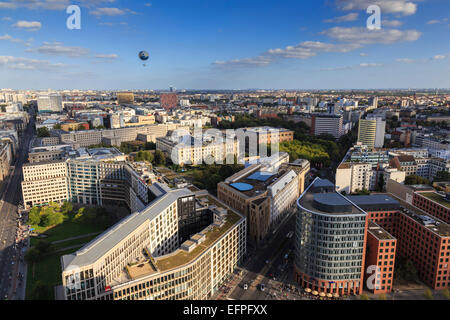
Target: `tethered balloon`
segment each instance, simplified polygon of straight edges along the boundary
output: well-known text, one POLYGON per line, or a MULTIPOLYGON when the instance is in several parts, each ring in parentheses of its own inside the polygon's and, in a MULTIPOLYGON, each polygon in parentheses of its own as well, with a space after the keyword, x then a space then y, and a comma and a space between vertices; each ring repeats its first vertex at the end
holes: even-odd
MULTIPOLYGON (((139 52, 139 58, 143 61, 147 61, 149 59, 149 55, 148 52, 144 51, 140 51, 142 52, 139 52)), ((143 65, 146 66, 146 64, 143 65)))

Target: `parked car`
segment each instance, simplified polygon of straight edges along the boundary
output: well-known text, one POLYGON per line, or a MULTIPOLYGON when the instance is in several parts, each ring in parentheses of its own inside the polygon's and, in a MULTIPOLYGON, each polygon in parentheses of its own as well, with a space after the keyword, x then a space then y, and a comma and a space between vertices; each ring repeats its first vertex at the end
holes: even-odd
POLYGON ((248 289, 248 284, 244 284, 243 289, 246 290, 248 289))
POLYGON ((261 291, 265 291, 265 285, 264 284, 260 284, 260 289, 261 291))

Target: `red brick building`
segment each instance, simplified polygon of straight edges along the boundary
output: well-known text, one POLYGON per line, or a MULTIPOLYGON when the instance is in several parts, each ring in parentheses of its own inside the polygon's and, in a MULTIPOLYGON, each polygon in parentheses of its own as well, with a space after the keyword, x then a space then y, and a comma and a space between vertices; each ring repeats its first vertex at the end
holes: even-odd
POLYGON ((415 192, 413 198, 413 205, 421 209, 429 214, 446 222, 446 223, 450 223, 450 203, 442 196, 435 192, 415 192))
POLYGON ((368 227, 365 266, 365 286, 375 294, 388 293, 392 291, 393 283, 395 259, 396 247, 397 240, 392 235, 372 221, 370 221, 368 227), (372 265, 378 267, 378 271, 370 269, 372 265), (374 287, 368 287, 370 283, 374 287))
POLYGON ((161 107, 167 110, 173 109, 177 107, 178 103, 178 98, 176 93, 161 93, 160 99, 160 103, 161 107))

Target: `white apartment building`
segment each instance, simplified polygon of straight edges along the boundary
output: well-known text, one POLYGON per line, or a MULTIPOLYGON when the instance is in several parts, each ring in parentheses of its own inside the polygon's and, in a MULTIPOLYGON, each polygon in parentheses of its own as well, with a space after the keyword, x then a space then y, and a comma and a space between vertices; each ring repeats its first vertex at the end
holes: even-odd
POLYGON ((348 194, 363 190, 371 190, 371 186, 373 187, 374 183, 372 165, 369 163, 361 163, 345 162, 340 164, 336 171, 336 192, 342 192, 344 191, 348 194))
POLYGON ((271 210, 270 223, 271 225, 276 222, 278 222, 283 218, 285 213, 292 208, 296 201, 299 195, 299 181, 298 176, 292 169, 280 177, 276 182, 271 185, 267 187, 268 193, 272 200, 271 203, 271 210))
POLYGON ((45 95, 39 96, 37 100, 39 113, 40 112, 62 112, 63 109, 62 104, 62 99, 61 95, 57 94, 47 94, 49 95, 45 95))
POLYGON ((178 144, 171 139, 166 137, 161 137, 156 139, 156 149, 162 151, 170 157, 173 163, 183 166, 187 164, 196 165, 211 161, 214 162, 226 161, 227 157, 231 157, 233 159, 239 155, 239 141, 236 139, 226 139, 224 138, 222 142, 213 140, 209 142, 200 140, 190 136, 183 136, 178 144))
POLYGON ((22 195, 25 208, 30 208, 37 205, 49 204, 51 202, 62 203, 69 200, 69 190, 67 180, 67 167, 65 161, 53 161, 51 162, 43 162, 31 164, 24 164, 23 167, 22 195))
POLYGON ((25 208, 30 208, 37 205, 43 205, 53 202, 62 203, 66 201, 91 205, 104 205, 111 202, 122 201, 126 203, 132 212, 142 210, 149 201, 146 184, 127 162, 119 161, 114 161, 122 157, 104 157, 97 153, 95 157, 82 156, 78 158, 61 161, 53 161, 24 164, 23 169, 22 194, 25 208))

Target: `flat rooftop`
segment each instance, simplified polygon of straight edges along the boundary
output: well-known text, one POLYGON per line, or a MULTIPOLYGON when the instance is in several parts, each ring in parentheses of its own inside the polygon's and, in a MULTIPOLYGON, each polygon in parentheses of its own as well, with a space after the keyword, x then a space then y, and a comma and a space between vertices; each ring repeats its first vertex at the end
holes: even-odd
POLYGON ((150 261, 145 261, 147 262, 138 263, 132 266, 128 266, 127 269, 129 277, 133 280, 146 276, 157 273, 157 272, 151 264, 150 261))
POLYGON ((220 238, 236 224, 240 221, 243 217, 227 207, 209 195, 201 198, 207 198, 209 204, 227 208, 227 213, 226 222, 220 227, 215 227, 211 225, 198 234, 205 234, 205 240, 199 244, 190 252, 179 249, 173 253, 162 257, 155 258, 155 263, 158 270, 162 272, 181 266, 190 262, 198 257, 203 253, 215 242, 220 238))
MULTIPOLYGON (((276 172, 267 171, 255 170, 257 171, 250 170, 247 174, 243 175, 240 179, 232 181, 234 182, 227 184, 233 188, 250 198, 260 195, 266 191, 268 187, 280 179, 286 174, 292 170, 291 168, 281 168, 276 172)), ((245 169, 252 168, 254 167, 252 166, 245 169)), ((238 177, 239 173, 234 176, 238 177)))
POLYGON ((397 239, 388 232, 377 224, 370 220, 368 226, 368 232, 369 232, 376 238, 380 240, 393 240, 397 239))
POLYGON ((438 203, 439 204, 446 207, 448 209, 450 209, 450 202, 446 200, 445 196, 441 196, 441 195, 435 192, 420 192, 416 194, 418 194, 423 196, 426 198, 438 203))
POLYGON ((400 209, 400 204, 397 200, 386 194, 372 194, 370 195, 363 195, 347 196, 347 198, 361 208, 366 211, 392 210, 400 209))
MULTIPOLYGON (((349 199, 335 191, 330 192, 330 182, 327 180, 316 178, 314 181, 301 196, 298 200, 298 204, 305 209, 312 212, 329 215, 367 215, 364 211, 351 202, 349 199)), ((334 191, 334 184, 332 189, 334 191)))
POLYGON ((437 234, 442 237, 450 237, 450 225, 439 219, 412 205, 407 203, 394 195, 391 196, 397 199, 400 203, 402 208, 399 210, 404 214, 410 217, 431 231, 437 234))

